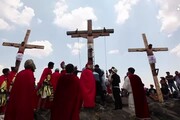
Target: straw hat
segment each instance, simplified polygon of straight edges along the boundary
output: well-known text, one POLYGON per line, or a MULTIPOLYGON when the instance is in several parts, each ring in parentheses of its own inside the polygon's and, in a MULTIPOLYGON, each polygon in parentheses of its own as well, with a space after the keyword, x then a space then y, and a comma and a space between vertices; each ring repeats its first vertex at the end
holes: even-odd
POLYGON ((117 73, 117 69, 115 68, 110 69, 113 71, 111 72, 117 73))

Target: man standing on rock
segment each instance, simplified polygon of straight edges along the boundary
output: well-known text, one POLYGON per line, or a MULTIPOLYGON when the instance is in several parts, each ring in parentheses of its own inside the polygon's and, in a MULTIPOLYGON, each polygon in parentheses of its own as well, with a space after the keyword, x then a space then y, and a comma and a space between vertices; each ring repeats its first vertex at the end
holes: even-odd
POLYGON ((112 88, 113 95, 115 102, 114 100, 115 104, 114 102, 115 106, 114 110, 121 109, 122 109, 122 102, 120 94, 120 89, 119 85, 120 81, 120 77, 117 73, 117 69, 116 68, 112 68, 112 74, 111 78, 112 82, 111 80, 112 88))
POLYGON ((56 88, 55 94, 51 111, 51 120, 80 120, 79 116, 82 103, 82 96, 81 92, 80 79, 73 73, 74 71, 74 65, 72 64, 67 64, 65 68, 66 68, 66 73, 60 76, 59 80, 57 84, 57 90, 56 88))
POLYGON ((35 105, 34 101, 35 81, 34 72, 36 68, 35 64, 34 64, 33 60, 29 59, 30 60, 26 60, 25 64, 24 62, 24 67, 25 69, 19 72, 17 75, 12 88, 7 106, 7 108, 5 112, 5 116, 4 120, 34 120, 34 107, 35 109, 34 103, 35 105))
POLYGON ((126 89, 129 93, 128 99, 129 109, 133 112, 135 113, 137 119, 143 119, 150 120, 150 115, 148 106, 145 93, 144 89, 143 84, 140 77, 139 76, 134 74, 135 70, 135 69, 131 67, 127 69, 129 70, 128 71, 127 76, 124 81, 123 88, 124 89, 126 89))

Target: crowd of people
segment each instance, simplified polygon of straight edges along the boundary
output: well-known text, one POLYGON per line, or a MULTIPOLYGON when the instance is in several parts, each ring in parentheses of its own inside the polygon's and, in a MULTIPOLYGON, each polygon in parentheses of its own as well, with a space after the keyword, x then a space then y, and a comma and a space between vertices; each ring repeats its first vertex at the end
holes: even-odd
MULTIPOLYGON (((32 59, 27 59, 24 64, 24 69, 19 72, 16 71, 15 67, 12 67, 10 71, 7 67, 3 69, 3 75, 0 76, 0 112, 1 116, 4 116, 4 120, 34 120, 35 113, 39 110, 50 110, 51 114, 50 119, 53 120, 80 120, 79 114, 81 109, 91 109, 95 108, 96 104, 96 97, 100 96, 100 105, 105 106, 106 102, 106 97, 107 95, 111 96, 114 101, 114 110, 121 110, 123 107, 123 105, 121 97, 123 96, 122 91, 126 91, 127 93, 129 110, 138 118, 146 119, 146 120, 150 119, 150 115, 147 101, 146 96, 150 96, 153 100, 158 101, 157 93, 153 85, 150 85, 150 88, 145 90, 144 85, 139 76, 135 74, 135 69, 132 67, 128 68, 124 81, 122 88, 120 86, 121 81, 120 77, 117 73, 117 70, 114 66, 107 71, 102 70, 98 64, 94 65, 88 62, 82 71, 78 70, 77 67, 70 63, 66 65, 63 60, 60 64, 60 69, 56 68, 53 73, 54 66, 54 62, 49 62, 47 66, 43 71, 37 85, 35 83, 35 78, 34 74, 36 66, 32 59), (80 76, 77 76, 78 72, 81 72, 80 76)), ((180 74, 177 70, 174 76, 167 72, 167 76, 161 78, 160 82, 161 86, 161 90, 163 94, 164 99, 168 99, 169 95, 175 92, 179 93, 180 87, 180 74), (176 84, 174 83, 176 80, 176 84)))

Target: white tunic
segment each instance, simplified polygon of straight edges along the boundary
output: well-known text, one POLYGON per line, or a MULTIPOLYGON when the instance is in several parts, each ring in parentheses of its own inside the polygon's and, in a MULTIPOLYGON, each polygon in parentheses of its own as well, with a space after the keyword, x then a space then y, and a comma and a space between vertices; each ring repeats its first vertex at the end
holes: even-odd
POLYGON ((128 99, 128 104, 129 108, 133 113, 134 114, 135 114, 135 110, 134 101, 132 90, 132 89, 129 77, 126 77, 124 81, 124 83, 122 87, 124 87, 122 88, 127 90, 129 94, 128 99))

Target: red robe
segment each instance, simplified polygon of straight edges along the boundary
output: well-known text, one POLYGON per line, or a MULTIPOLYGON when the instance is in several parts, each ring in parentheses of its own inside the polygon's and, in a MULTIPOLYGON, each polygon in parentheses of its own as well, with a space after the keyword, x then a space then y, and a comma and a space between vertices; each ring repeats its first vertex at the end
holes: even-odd
POLYGON ((81 91, 80 85, 80 81, 78 77, 76 75, 72 74, 63 74, 65 75, 61 75, 59 81, 58 79, 57 87, 54 98, 53 103, 51 115, 51 120, 79 120, 80 109, 82 104, 82 96, 80 91, 81 91))
POLYGON ((52 70, 49 68, 45 68, 43 71, 43 72, 38 83, 37 88, 38 90, 42 85, 43 81, 44 81, 48 74, 52 74, 52 70))
MULTIPOLYGON (((41 99, 41 96, 38 95, 36 98, 36 105, 38 109, 41 108, 50 109, 51 105, 51 101, 45 99, 41 99)), ((52 75, 52 70, 49 68, 45 68, 42 73, 39 81, 37 85, 36 92, 36 94, 41 87, 42 87, 43 83, 44 79, 45 80, 49 73, 50 74, 52 75)))
POLYGON ((61 70, 61 73, 62 75, 66 73, 66 70, 61 70))
POLYGON ((146 97, 143 84, 139 76, 135 75, 131 75, 127 76, 129 77, 132 89, 134 100, 135 109, 135 113, 137 118, 150 118, 150 115, 148 106, 146 97))
POLYGON ((83 102, 83 107, 86 107, 91 108, 95 107, 95 103, 96 87, 96 81, 94 77, 93 73, 90 69, 86 68, 86 69, 82 71, 80 79, 81 84, 82 88, 83 102))
POLYGON ((54 72, 51 77, 51 81, 50 81, 53 87, 54 92, 55 92, 57 84, 58 81, 60 77, 60 73, 58 72, 54 72))
POLYGON ((5 114, 5 119, 3 120, 34 120, 34 96, 35 84, 35 80, 33 72, 29 69, 24 69, 26 70, 23 70, 17 74, 16 79, 13 85, 13 87, 11 91, 9 101, 7 105, 7 108, 5 114))

